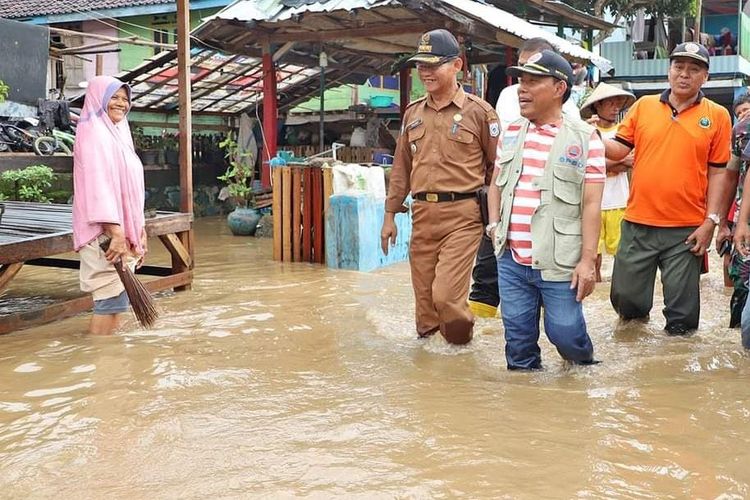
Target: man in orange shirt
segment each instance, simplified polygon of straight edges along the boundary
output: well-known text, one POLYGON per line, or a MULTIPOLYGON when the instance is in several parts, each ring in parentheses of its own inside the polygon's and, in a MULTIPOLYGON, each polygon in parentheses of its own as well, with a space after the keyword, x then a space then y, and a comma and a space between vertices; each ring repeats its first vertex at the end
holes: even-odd
POLYGON ((724 168, 729 158, 731 123, 727 109, 704 97, 700 87, 708 80, 709 54, 704 46, 690 42, 678 45, 671 54, 668 76, 670 88, 660 95, 646 96, 636 102, 623 120, 614 139, 607 141, 607 158, 620 161, 635 147, 635 154, 630 193, 621 229, 621 239, 614 265, 610 298, 613 306, 623 319, 647 318, 653 304, 653 292, 656 269, 660 268, 663 287, 667 334, 684 335, 698 327, 700 310, 699 276, 703 257, 712 240, 715 227, 721 222, 727 178, 724 168))

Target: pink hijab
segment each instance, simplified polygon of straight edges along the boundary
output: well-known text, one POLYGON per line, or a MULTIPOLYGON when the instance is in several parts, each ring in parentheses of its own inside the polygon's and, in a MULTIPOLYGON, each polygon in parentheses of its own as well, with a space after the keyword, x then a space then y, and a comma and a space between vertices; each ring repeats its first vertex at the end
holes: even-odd
POLYGON ((98 76, 89 80, 83 108, 77 127, 74 151, 74 181, 73 226, 74 245, 76 251, 103 233, 102 223, 119 224, 123 229, 127 240, 138 255, 143 253, 140 237, 144 224, 144 177, 142 164, 135 152, 127 118, 114 125, 107 113, 107 107, 112 96, 121 88, 125 88, 130 99, 131 92, 128 85, 112 77, 98 76))

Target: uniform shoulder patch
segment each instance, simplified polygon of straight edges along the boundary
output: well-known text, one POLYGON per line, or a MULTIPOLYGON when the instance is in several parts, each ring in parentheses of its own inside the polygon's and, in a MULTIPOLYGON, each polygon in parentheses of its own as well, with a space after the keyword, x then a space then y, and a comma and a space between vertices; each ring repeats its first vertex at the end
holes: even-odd
POLYGON ((407 106, 406 109, 408 109, 413 106, 419 103, 424 101, 426 99, 426 95, 415 100, 410 102, 407 106))
POLYGON ((470 93, 466 93, 467 98, 474 102, 478 103, 485 111, 490 111, 490 110, 494 111, 494 107, 491 105, 485 100, 480 97, 470 93))
POLYGON ((500 130, 499 123, 496 121, 489 123, 489 133, 491 137, 498 137, 500 133, 500 130))

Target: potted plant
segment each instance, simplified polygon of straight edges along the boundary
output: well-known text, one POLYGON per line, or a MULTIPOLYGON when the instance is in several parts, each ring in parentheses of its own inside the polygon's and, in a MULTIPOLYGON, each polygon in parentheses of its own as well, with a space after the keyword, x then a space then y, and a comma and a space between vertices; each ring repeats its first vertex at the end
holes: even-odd
POLYGON ((175 133, 169 133, 165 130, 162 134, 162 145, 164 149, 165 164, 174 166, 179 164, 178 137, 175 133))
POLYGON ((252 185, 255 172, 254 166, 255 162, 254 155, 249 152, 241 151, 236 141, 232 135, 228 135, 218 146, 224 151, 228 166, 224 174, 218 177, 219 180, 224 181, 227 185, 228 196, 235 205, 235 209, 226 217, 230 229, 234 235, 254 235, 261 216, 255 205, 254 191, 252 185))

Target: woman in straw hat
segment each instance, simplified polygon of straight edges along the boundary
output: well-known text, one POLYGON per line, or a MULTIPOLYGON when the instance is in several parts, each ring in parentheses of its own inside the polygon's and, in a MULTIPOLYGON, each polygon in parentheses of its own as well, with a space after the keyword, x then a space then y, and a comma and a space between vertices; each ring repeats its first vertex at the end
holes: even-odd
MULTIPOLYGON (((629 185, 627 170, 632 167, 633 157, 632 153, 620 161, 606 160, 606 177, 602 201, 602 211, 600 236, 596 266, 596 281, 602 281, 601 272, 602 254, 606 251, 610 256, 616 253, 620 238, 620 227, 629 194, 629 185)), ((601 82, 583 103, 581 109, 581 116, 597 127, 604 139, 614 138, 621 112, 635 102, 635 96, 619 87, 601 82)))
POLYGON ((144 179, 143 166, 135 151, 126 115, 131 106, 131 93, 128 85, 112 77, 98 75, 88 82, 84 104, 78 125, 74 151, 74 183, 73 226, 74 246, 80 257, 80 283, 82 291, 92 293, 94 301, 94 313, 88 331, 93 334, 110 334, 117 328, 119 314, 128 310, 129 302, 113 263, 122 261, 133 267, 141 264, 146 251, 146 239, 144 215, 144 179), (99 247, 99 238, 108 237, 112 240, 106 252, 99 247))

